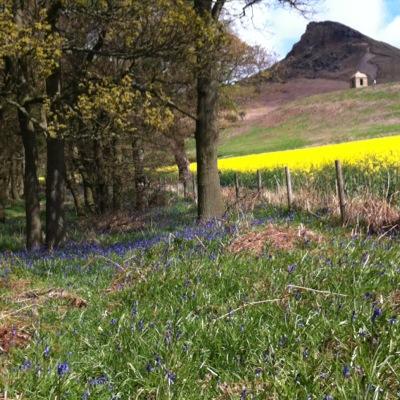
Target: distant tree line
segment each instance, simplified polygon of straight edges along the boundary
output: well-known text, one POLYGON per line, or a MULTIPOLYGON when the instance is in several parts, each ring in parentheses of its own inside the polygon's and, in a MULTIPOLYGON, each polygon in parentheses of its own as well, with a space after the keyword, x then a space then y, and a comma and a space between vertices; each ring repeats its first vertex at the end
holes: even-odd
MULTIPOLYGON (((224 211, 217 168, 218 102, 220 86, 252 74, 268 64, 268 55, 260 47, 250 47, 239 40, 231 31, 224 15, 230 1, 194 0, 91 1, 81 0, 3 0, 0 10, 0 222, 5 220, 4 208, 7 202, 24 197, 26 212, 26 245, 28 249, 36 249, 44 244, 50 249, 58 246, 64 238, 66 225, 64 207, 66 188, 71 194, 78 214, 104 213, 121 209, 127 194, 136 209, 143 210, 149 202, 148 173, 174 159, 178 166, 180 179, 184 182, 189 179, 188 161, 185 150, 185 140, 194 134, 198 167, 198 216, 200 221, 221 216, 224 211), (40 176, 45 176, 46 220, 43 229, 40 211, 40 176)), ((308 1, 276 0, 277 4, 303 8, 308 5, 308 1)), ((263 1, 243 1, 243 13, 248 7, 263 1)))

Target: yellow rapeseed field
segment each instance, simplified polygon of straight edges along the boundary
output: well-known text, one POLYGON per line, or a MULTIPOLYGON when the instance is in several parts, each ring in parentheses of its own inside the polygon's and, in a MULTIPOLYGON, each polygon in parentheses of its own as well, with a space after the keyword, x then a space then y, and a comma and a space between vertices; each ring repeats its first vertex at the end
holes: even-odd
MULTIPOLYGON (((377 168, 381 165, 388 166, 400 165, 400 136, 395 136, 373 139, 348 142, 337 144, 320 146, 301 149, 265 153, 222 159, 219 160, 219 170, 224 171, 250 172, 258 170, 268 170, 286 166, 290 167, 293 171, 308 171, 318 169, 332 163, 337 159, 341 160, 344 164, 359 165, 366 169, 377 168)), ((191 171, 196 171, 196 164, 194 162, 190 167, 191 171)))

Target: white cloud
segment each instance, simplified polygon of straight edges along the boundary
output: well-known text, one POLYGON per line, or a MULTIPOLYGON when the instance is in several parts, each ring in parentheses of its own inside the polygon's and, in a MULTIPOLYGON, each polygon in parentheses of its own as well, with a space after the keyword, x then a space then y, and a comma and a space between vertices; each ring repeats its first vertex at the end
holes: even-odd
MULTIPOLYGON (((251 44, 259 44, 276 52, 279 56, 284 57, 294 43, 298 41, 310 20, 320 21, 327 20, 337 21, 356 29, 373 38, 387 42, 395 46, 400 46, 400 15, 391 19, 384 0, 330 0, 326 0, 319 4, 314 15, 309 20, 291 10, 279 8, 270 8, 260 5, 249 11, 247 17, 236 23, 237 29, 242 39, 251 44)), ((232 7, 238 9, 240 1, 232 7)))
POLYGON ((397 16, 394 20, 385 27, 381 33, 380 37, 378 39, 384 41, 400 48, 400 16, 397 16))

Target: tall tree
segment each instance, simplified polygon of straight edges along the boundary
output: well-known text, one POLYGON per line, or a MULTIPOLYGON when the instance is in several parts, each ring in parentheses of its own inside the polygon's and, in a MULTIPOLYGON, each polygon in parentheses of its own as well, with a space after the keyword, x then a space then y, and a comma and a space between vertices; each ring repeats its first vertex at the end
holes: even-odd
POLYGON ((46 131, 41 111, 45 95, 44 84, 47 77, 51 75, 59 55, 60 42, 57 35, 52 34, 42 9, 35 2, 16 0, 5 0, 0 15, 0 71, 3 71, 4 79, 0 98, 3 104, 14 107, 17 112, 19 124, 19 132, 21 136, 24 149, 25 164, 24 173, 24 190, 26 214, 26 245, 28 249, 34 249, 42 245, 42 231, 40 215, 39 188, 37 172, 38 151, 37 146, 37 133, 46 131))
MULTIPOLYGON (((217 159, 218 130, 217 121, 217 112, 219 92, 219 85, 216 74, 216 70, 218 66, 218 51, 209 51, 206 49, 214 47, 201 45, 197 47, 197 119, 195 132, 198 182, 198 217, 200 221, 221 217, 224 211, 219 179, 217 159)), ((216 41, 218 29, 222 29, 220 24, 224 9, 230 1, 226 0, 194 0, 193 4, 195 12, 209 28, 209 32, 215 32, 211 39, 216 41)), ((243 13, 248 8, 260 3, 270 5, 274 3, 281 6, 288 6, 304 12, 315 0, 243 0, 243 13)))
MULTIPOLYGON (((46 138, 47 148, 46 188, 46 244, 47 248, 52 249, 61 243, 65 234, 65 215, 64 208, 65 186, 65 149, 64 140, 61 136, 61 133, 55 129, 49 129, 46 138)), ((60 101, 61 93, 61 67, 59 63, 46 81, 46 93, 50 103, 50 112, 54 113, 60 101)), ((57 32, 57 25, 62 6, 62 1, 53 1, 47 11, 47 21, 53 34, 57 32)))

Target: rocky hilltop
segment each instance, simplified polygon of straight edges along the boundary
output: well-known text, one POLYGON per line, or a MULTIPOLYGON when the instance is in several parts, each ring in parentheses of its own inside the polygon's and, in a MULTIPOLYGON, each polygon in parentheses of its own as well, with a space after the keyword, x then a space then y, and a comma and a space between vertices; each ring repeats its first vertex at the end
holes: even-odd
POLYGON ((386 43, 377 41, 347 26, 335 22, 327 21, 325 22, 311 22, 308 26, 300 41, 296 43, 286 58, 277 64, 274 69, 279 77, 286 80, 297 78, 311 78, 334 79, 344 81, 348 81, 351 75, 358 70, 368 74, 371 79, 376 79, 380 83, 400 81, 400 50, 386 43))

